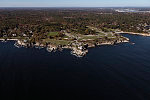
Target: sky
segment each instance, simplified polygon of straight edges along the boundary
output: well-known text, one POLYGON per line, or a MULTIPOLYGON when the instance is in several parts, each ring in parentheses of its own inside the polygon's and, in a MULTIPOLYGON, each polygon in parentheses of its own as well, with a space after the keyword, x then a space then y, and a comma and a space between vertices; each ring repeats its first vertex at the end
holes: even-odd
POLYGON ((150 7, 150 0, 0 0, 0 7, 150 7))

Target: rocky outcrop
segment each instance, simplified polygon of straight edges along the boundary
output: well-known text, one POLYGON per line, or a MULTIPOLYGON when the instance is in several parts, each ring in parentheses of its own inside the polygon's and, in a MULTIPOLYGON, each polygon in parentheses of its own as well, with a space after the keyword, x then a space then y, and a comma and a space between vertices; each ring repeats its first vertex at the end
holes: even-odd
POLYGON ((88 50, 82 50, 75 47, 73 47, 71 53, 72 54, 78 57, 81 57, 85 56, 88 52, 88 50))
POLYGON ((55 51, 59 48, 57 46, 53 45, 48 45, 47 50, 49 52, 55 51))
POLYGON ((20 40, 17 40, 16 44, 19 46, 27 46, 27 44, 20 40))

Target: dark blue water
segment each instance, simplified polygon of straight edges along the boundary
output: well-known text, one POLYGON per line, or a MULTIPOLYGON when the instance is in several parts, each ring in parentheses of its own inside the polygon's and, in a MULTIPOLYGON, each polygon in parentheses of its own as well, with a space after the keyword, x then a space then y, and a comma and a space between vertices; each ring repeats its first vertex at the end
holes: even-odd
POLYGON ((24 99, 29 100, 29 98, 33 100, 39 98, 42 100, 52 100, 56 99, 60 100, 67 99, 71 100, 75 99, 76 100, 85 99, 98 100, 102 99, 107 100, 150 100, 150 37, 146 37, 130 35, 126 35, 131 41, 135 43, 134 45, 127 43, 120 44, 115 46, 103 46, 95 48, 90 49, 88 54, 82 58, 78 58, 70 54, 70 50, 64 50, 63 52, 49 53, 44 49, 26 48, 21 48, 19 49, 13 46, 14 42, 10 42, 4 43, 0 42, 0 87, 1 97, 9 98, 9 100, 17 99, 22 100, 24 99))

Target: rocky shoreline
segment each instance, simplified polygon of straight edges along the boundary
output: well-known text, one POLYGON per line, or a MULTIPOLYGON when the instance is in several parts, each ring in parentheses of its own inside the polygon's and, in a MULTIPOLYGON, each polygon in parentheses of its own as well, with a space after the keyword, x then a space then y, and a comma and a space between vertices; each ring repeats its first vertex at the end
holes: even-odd
POLYGON ((95 44, 88 44, 88 43, 81 46, 82 45, 78 45, 81 43, 74 43, 74 45, 69 45, 69 44, 65 46, 57 45, 59 46, 57 46, 53 44, 46 44, 48 45, 41 44, 37 42, 38 43, 32 44, 28 43, 22 40, 16 39, 0 39, 0 41, 15 41, 17 42, 13 45, 18 48, 23 47, 30 47, 43 48, 47 48, 45 49, 49 52, 54 52, 58 50, 61 51, 64 49, 71 49, 71 54, 72 54, 78 57, 82 57, 86 55, 88 52, 88 48, 93 48, 97 46, 106 45, 112 45, 122 43, 129 42, 129 39, 125 37, 123 38, 125 39, 119 39, 115 41, 110 41, 98 42, 95 44))
MULTIPOLYGON (((90 44, 86 44, 83 46, 76 46, 78 47, 74 46, 69 46, 71 45, 65 46, 58 45, 60 46, 58 46, 51 44, 46 45, 38 43, 34 44, 25 43, 24 41, 16 39, 6 39, 9 40, 7 41, 12 40, 17 42, 14 44, 17 48, 24 47, 35 47, 46 48, 48 52, 54 52, 58 50, 61 51, 64 49, 71 49, 71 54, 72 54, 78 57, 82 57, 86 55, 88 52, 88 48, 93 48, 97 46, 104 45, 112 45, 120 43, 129 42, 129 39, 127 38, 124 40, 111 41, 101 42, 103 43, 92 44, 88 45, 90 44)), ((3 41, 4 41, 4 39, 0 39, 3 41)))

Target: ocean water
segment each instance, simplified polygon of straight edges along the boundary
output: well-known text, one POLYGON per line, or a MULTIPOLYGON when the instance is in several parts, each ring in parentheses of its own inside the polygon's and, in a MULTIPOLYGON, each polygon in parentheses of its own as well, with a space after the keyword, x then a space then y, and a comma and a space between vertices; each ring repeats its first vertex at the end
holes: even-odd
POLYGON ((33 99, 32 100, 38 99, 45 100, 67 100, 65 99, 74 100, 86 99, 97 100, 150 100, 150 37, 146 37, 131 35, 124 35, 130 38, 130 41, 135 43, 135 45, 128 43, 124 43, 113 46, 102 46, 94 48, 89 49, 89 53, 85 57, 79 58, 74 56, 70 54, 70 50, 64 50, 61 52, 48 53, 46 49, 26 48, 19 48, 19 49, 14 46, 14 42, 10 41, 5 43, 0 42, 0 93, 1 91, 0 98, 4 97, 10 100, 16 100, 14 99, 25 100, 33 99))

